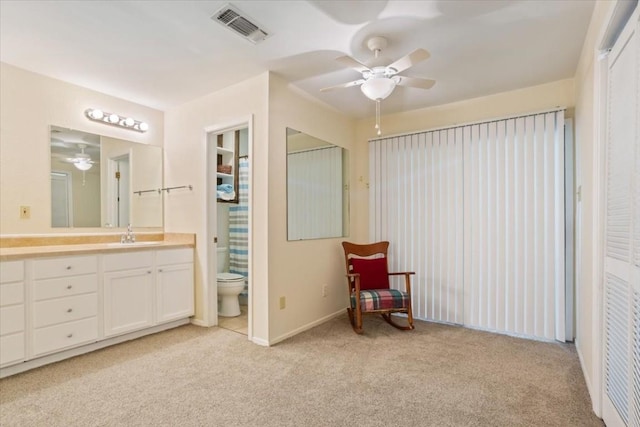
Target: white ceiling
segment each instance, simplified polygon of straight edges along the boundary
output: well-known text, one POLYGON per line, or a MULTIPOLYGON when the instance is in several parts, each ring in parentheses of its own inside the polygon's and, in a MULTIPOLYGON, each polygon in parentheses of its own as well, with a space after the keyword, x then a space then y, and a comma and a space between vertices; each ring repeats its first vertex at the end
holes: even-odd
POLYGON ((574 75, 594 4, 592 0, 527 0, 485 1, 481 0, 385 1, 230 1, 233 5, 270 33, 270 37, 255 45, 209 18, 229 1, 22 1, 0 0, 0 60, 19 67, 162 110, 183 103, 270 70, 312 96, 353 117, 368 117, 374 114, 376 106, 355 87, 320 93, 318 89, 361 78, 356 71, 341 66, 334 58, 348 54, 366 64, 374 57, 366 46, 367 39, 375 34, 386 37, 390 44, 381 54, 390 63, 417 48, 425 48, 432 57, 405 71, 402 75, 436 79, 436 85, 430 90, 399 87, 381 105, 384 114, 442 104, 568 78, 574 75))

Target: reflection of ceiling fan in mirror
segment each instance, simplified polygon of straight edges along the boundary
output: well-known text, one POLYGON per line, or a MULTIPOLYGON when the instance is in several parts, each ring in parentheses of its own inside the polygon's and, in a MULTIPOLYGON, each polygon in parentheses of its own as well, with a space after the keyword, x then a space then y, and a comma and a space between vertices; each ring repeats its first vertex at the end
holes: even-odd
MULTIPOLYGON (((387 66, 378 65, 370 67, 349 56, 343 56, 336 59, 340 63, 353 69, 362 74, 363 78, 342 84, 321 89, 320 92, 355 86, 359 86, 364 94, 370 99, 376 101, 376 127, 379 136, 381 134, 379 121, 380 113, 380 101, 386 98, 392 93, 396 86, 403 86, 429 90, 435 84, 435 80, 397 75, 418 63, 431 57, 429 52, 423 49, 417 49, 387 66)), ((378 36, 370 38, 367 42, 367 46, 374 54, 376 60, 381 52, 387 45, 387 39, 378 36)))
POLYGON ((86 144, 80 143, 76 145, 82 150, 78 153, 75 153, 74 157, 67 157, 64 161, 72 164, 78 169, 82 171, 86 171, 90 169, 95 162, 91 159, 90 155, 85 153, 86 144))

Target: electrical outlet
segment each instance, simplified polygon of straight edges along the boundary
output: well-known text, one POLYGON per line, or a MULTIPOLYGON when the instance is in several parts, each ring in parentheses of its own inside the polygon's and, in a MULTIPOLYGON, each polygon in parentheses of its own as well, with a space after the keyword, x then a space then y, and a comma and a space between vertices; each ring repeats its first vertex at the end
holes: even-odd
POLYGON ((323 297, 327 297, 328 291, 328 286, 327 284, 323 284, 322 287, 322 295, 323 297))
POLYGON ((286 305, 286 298, 283 296, 281 296, 279 300, 279 307, 281 310, 285 309, 286 305))
POLYGON ((20 206, 20 219, 30 219, 30 206, 20 206))

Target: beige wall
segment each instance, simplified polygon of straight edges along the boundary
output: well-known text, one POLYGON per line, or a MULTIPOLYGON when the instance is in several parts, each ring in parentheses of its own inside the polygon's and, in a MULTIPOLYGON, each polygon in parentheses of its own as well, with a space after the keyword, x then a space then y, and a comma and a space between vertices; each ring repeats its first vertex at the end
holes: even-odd
POLYGON ((101 231, 106 229, 71 229, 51 228, 50 201, 50 140, 49 125, 55 125, 147 144, 163 146, 163 113, 157 110, 30 72, 2 63, 0 67, 0 234, 29 234, 101 231), (90 121, 85 117, 84 112, 87 108, 100 108, 107 111, 131 116, 149 123, 151 129, 144 134, 90 121), (31 219, 19 219, 19 209, 21 205, 31 206, 31 219))
POLYGON ((252 191, 250 228, 252 237, 251 260, 252 334, 257 343, 272 344, 312 326, 345 309, 347 304, 340 239, 329 239, 288 242, 286 236, 286 128, 290 127, 348 149, 352 149, 354 122, 328 108, 293 91, 278 77, 266 73, 257 77, 169 110, 165 114, 165 181, 167 185, 194 185, 193 192, 172 193, 165 198, 165 231, 192 232, 197 234, 196 291, 196 319, 203 324, 217 323, 215 286, 212 282, 216 272, 208 272, 209 256, 215 256, 207 239, 206 156, 205 129, 235 123, 251 115, 253 119, 253 142, 251 156, 252 175, 250 184, 252 191), (279 310, 279 297, 286 297, 286 309, 279 310), (328 284, 328 297, 322 298, 322 284, 328 284))
POLYGON ((267 242, 269 237, 267 208, 268 204, 269 143, 268 136, 268 73, 259 76, 165 111, 165 185, 170 186, 193 185, 193 191, 175 191, 165 196, 165 232, 183 232, 196 234, 196 259, 195 270, 196 292, 196 320, 199 324, 208 325, 217 323, 217 296, 215 284, 215 271, 208 273, 209 256, 216 257, 212 244, 207 238, 207 173, 206 128, 234 124, 252 117, 253 129, 252 175, 250 185, 253 191, 251 205, 253 221, 250 225, 252 236, 251 270, 253 334, 260 342, 268 342, 268 264, 267 242))
MULTIPOLYGON (((381 128, 385 136, 464 124, 489 119, 506 117, 526 113, 542 111, 556 107, 567 107, 567 116, 572 117, 574 102, 574 82, 572 78, 550 83, 439 106, 416 110, 381 117, 381 128)), ((356 145, 354 151, 356 180, 351 203, 356 206, 356 221, 352 225, 353 232, 359 236, 368 236, 368 140, 375 138, 374 120, 368 119, 357 122, 356 145)))
POLYGON ((599 64, 596 58, 597 44, 605 30, 610 12, 616 3, 599 1, 595 6, 587 36, 584 43, 578 68, 575 76, 576 96, 575 123, 577 172, 576 177, 576 187, 581 189, 581 201, 577 202, 576 236, 578 243, 576 254, 576 346, 596 414, 600 415, 601 401, 600 380, 601 374, 600 343, 601 329, 600 309, 602 299, 600 287, 600 263, 602 255, 599 251, 603 222, 599 197, 597 192, 602 179, 601 161, 603 152, 597 137, 601 123, 596 90, 599 76, 597 69, 599 64))
MULTIPOLYGON (((296 241, 287 241, 286 168, 286 127, 292 128, 317 138, 353 151, 355 122, 341 114, 292 90, 283 80, 272 75, 269 87, 269 199, 269 224, 269 307, 271 314, 269 318, 269 334, 271 342, 276 342, 321 322, 337 313, 342 313, 348 304, 343 255, 341 241, 352 239, 359 240, 363 237, 352 233, 349 237, 296 241), (283 311, 279 309, 279 297, 286 297, 286 307, 283 311), (328 288, 327 297, 322 297, 322 287, 325 283, 328 288)), ((358 220, 352 215, 351 222, 358 220)), ((352 172, 351 181, 356 176, 352 172)))

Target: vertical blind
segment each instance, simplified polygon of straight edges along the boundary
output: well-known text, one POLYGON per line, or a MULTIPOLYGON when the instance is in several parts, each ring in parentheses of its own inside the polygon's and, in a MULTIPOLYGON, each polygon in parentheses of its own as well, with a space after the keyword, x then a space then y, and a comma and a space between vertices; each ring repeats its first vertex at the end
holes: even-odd
POLYGON ((287 178, 288 240, 297 240, 310 238, 342 236, 342 203, 343 199, 342 182, 343 171, 341 147, 330 147, 290 153, 287 156, 287 178))
POLYGON ((549 339, 565 340, 564 187, 564 110, 376 140, 370 142, 370 235, 373 240, 391 241, 390 268, 416 271, 413 289, 414 317, 421 319, 462 324, 483 329, 549 339))

